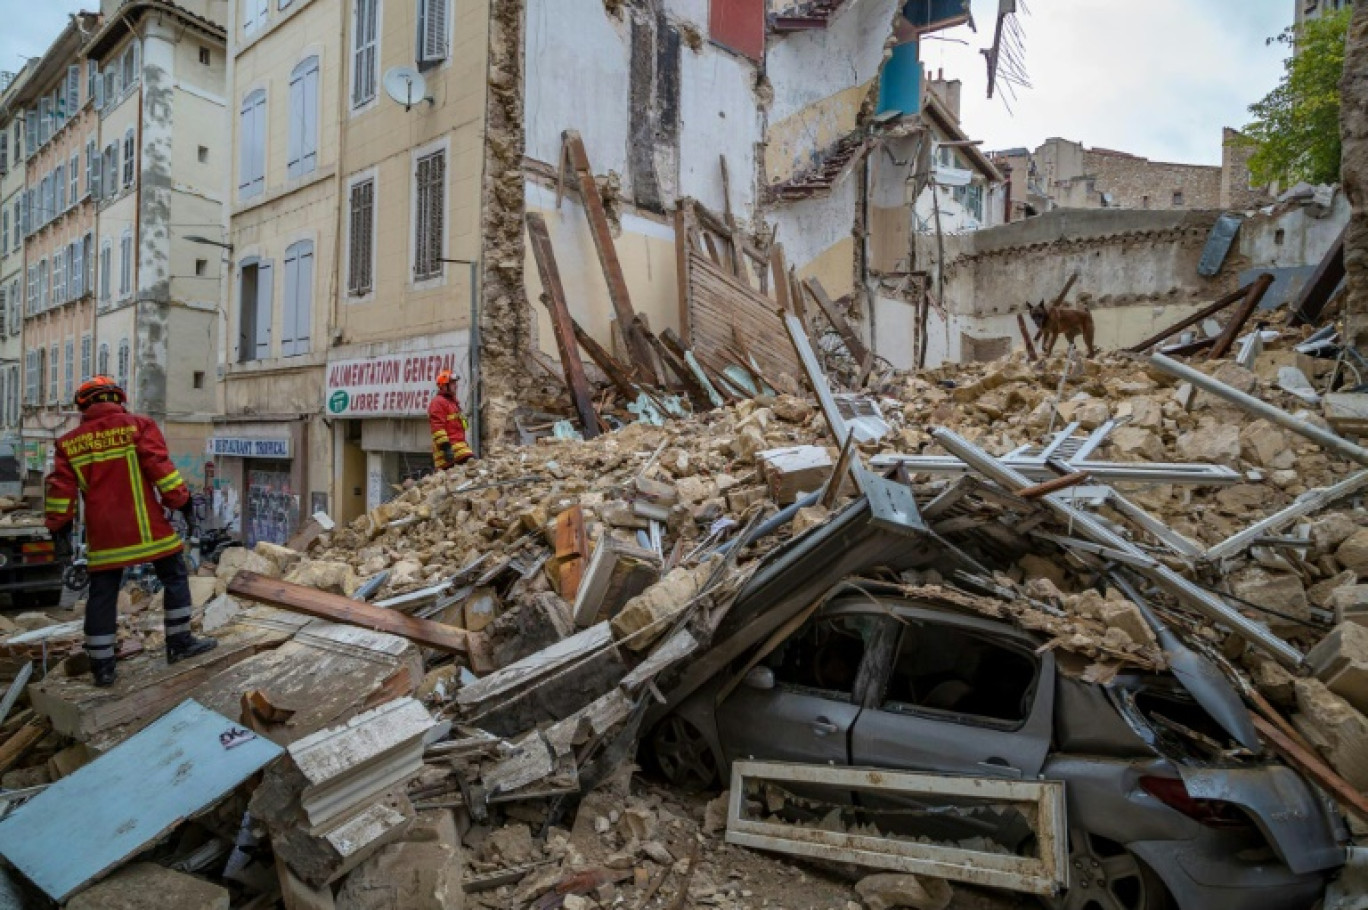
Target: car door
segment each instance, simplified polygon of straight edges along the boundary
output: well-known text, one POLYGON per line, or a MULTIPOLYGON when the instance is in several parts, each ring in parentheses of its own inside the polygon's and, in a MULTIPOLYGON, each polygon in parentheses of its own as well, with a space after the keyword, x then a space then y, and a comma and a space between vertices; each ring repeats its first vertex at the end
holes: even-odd
POLYGON ((887 618, 879 615, 832 615, 820 612, 770 652, 716 708, 718 730, 727 760, 754 759, 842 765, 850 764, 849 735, 862 710, 857 693, 874 672, 870 648, 887 618))
POLYGON ((903 621, 900 641, 881 692, 857 718, 851 736, 851 760, 853 765, 1012 778, 1037 777, 1050 749, 1054 693, 1054 659, 1052 653, 1036 654, 1031 640, 1014 629, 987 620, 903 606, 896 612, 903 621))

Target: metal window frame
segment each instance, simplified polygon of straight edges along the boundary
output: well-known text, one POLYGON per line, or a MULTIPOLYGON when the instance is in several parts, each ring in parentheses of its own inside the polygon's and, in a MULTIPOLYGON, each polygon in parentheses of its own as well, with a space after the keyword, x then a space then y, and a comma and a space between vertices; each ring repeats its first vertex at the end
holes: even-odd
POLYGON ((835 861, 1041 895, 1053 895, 1068 887, 1067 819, 1063 781, 1026 781, 919 773, 882 769, 736 760, 732 770, 725 842, 730 844, 835 861), (814 829, 770 821, 744 819, 746 781, 768 781, 909 794, 982 798, 1033 806, 1040 857, 1030 858, 891 838, 814 829))

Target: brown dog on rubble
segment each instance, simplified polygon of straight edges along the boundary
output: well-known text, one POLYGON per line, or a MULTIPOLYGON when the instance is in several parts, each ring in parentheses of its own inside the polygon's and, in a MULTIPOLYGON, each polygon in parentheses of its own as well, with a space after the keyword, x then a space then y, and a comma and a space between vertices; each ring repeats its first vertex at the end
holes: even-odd
POLYGON ((1036 338, 1042 342, 1042 356, 1049 356, 1058 338, 1062 335, 1073 345, 1080 334, 1087 347, 1089 357, 1095 357, 1094 340, 1095 325, 1090 310, 1053 305, 1047 308, 1042 300, 1039 304, 1028 305, 1028 312, 1038 329, 1036 338))

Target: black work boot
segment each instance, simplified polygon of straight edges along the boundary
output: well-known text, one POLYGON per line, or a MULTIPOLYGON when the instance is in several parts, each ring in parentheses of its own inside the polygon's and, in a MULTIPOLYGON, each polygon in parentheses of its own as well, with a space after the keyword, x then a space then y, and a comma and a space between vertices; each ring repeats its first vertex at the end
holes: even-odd
POLYGON ((112 686, 116 679, 116 658, 90 658, 94 686, 101 688, 106 688, 112 686))
POLYGON ((181 632, 166 638, 166 650, 168 663, 173 664, 180 661, 212 650, 217 647, 218 641, 213 637, 195 638, 191 632, 181 632))

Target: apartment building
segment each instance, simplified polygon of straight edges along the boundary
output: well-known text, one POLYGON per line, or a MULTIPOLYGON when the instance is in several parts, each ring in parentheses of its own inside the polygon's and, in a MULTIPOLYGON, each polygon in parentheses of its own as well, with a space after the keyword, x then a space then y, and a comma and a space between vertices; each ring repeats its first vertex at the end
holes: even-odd
POLYGON ((52 442, 79 421, 71 400, 78 380, 91 372, 94 339, 93 270, 96 222, 91 182, 99 136, 99 122, 95 109, 94 72, 80 53, 85 38, 99 26, 98 14, 84 13, 73 16, 45 53, 32 64, 30 74, 11 99, 16 108, 25 110, 21 132, 26 182, 20 212, 24 251, 24 384, 22 433, 31 467, 43 468, 50 459, 52 442))
POLYGON ((26 184, 22 135, 23 111, 11 102, 29 77, 33 65, 27 62, 18 72, 3 74, 4 86, 0 91, 0 436, 17 438, 21 417, 23 348, 22 344, 23 300, 25 286, 22 202, 26 184))
POLYGON ((323 265, 339 261, 341 137, 351 126, 344 88, 351 77, 343 27, 352 15, 351 0, 237 0, 229 17, 231 85, 228 94, 232 159, 223 191, 230 214, 226 239, 230 258, 225 283, 225 325, 220 345, 224 402, 209 444, 217 476, 216 510, 220 520, 239 528, 250 545, 261 539, 283 543, 298 525, 300 516, 331 507, 333 465, 331 428, 322 420, 324 367, 331 333, 336 271, 323 265))
POLYGON ((221 276, 225 269, 220 249, 191 239, 221 236, 224 177, 228 173, 225 33, 211 15, 223 16, 223 2, 184 2, 174 5, 158 0, 126 0, 121 4, 108 2, 104 22, 84 44, 98 127, 89 177, 99 245, 90 258, 95 295, 95 350, 80 340, 80 374, 89 372, 92 356, 96 372, 114 376, 128 392, 131 406, 161 424, 173 460, 192 487, 203 483, 206 447, 217 406, 215 383, 221 276))
POLYGON ((228 291, 223 410, 211 441, 228 513, 237 505, 246 542, 287 539, 302 517, 322 509, 345 521, 386 495, 385 486, 431 466, 425 412, 439 365, 463 368, 469 355, 469 270, 445 259, 477 260, 487 9, 481 0, 287 0, 243 0, 235 7, 232 93, 234 162, 229 240, 233 259, 228 291), (384 75, 398 65, 422 70, 427 90, 405 106, 385 92, 384 75))

